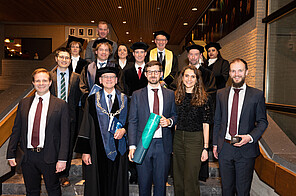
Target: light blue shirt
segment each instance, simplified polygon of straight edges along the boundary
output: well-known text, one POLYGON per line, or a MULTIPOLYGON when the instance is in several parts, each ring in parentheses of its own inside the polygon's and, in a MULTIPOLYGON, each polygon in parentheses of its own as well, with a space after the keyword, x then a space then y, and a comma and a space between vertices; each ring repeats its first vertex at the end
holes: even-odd
MULTIPOLYGON (((60 98, 61 98, 61 77, 62 79, 61 73, 62 73, 59 69, 58 67, 57 69, 57 97, 60 98)), ((69 77, 70 77, 69 73, 69 69, 68 68, 65 72, 66 74, 64 75, 65 79, 66 95, 66 102, 68 102, 68 95, 69 81, 69 77)))

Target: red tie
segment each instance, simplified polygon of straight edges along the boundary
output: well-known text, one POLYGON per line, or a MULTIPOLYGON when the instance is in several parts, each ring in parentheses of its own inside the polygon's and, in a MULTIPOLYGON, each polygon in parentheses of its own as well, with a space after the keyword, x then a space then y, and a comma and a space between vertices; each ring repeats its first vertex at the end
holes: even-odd
POLYGON ((38 102, 36 111, 34 120, 32 134, 31 143, 34 148, 36 148, 39 144, 39 137, 40 123, 42 108, 42 99, 43 98, 39 97, 39 102, 38 102))
POLYGON ((139 67, 138 70, 138 74, 139 80, 141 77, 141 73, 142 75, 141 69, 143 68, 139 67))
POLYGON ((158 92, 158 89, 152 89, 154 92, 154 100, 153 109, 153 113, 157 114, 158 116, 159 112, 159 100, 157 92, 158 92))
POLYGON ((235 136, 237 132, 237 121, 238 107, 239 91, 242 89, 234 89, 235 93, 234 94, 232 106, 230 121, 229 132, 231 136, 235 136))

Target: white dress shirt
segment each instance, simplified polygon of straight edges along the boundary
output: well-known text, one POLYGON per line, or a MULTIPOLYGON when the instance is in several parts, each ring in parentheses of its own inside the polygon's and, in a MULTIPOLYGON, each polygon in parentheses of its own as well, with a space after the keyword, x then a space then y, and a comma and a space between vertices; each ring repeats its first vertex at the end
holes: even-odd
MULTIPOLYGON (((242 89, 239 92, 238 106, 237 119, 237 134, 235 135, 239 135, 239 123, 242 109, 244 101, 246 90, 246 84, 242 84, 244 85, 238 89, 242 89)), ((229 133, 230 120, 231 116, 232 106, 234 94, 234 87, 231 87, 229 94, 228 105, 228 119, 227 128, 226 132, 225 139, 230 140, 231 140, 231 135, 229 133)), ((249 135, 251 139, 250 143, 253 142, 253 138, 250 136, 252 135, 246 134, 249 135)))
MULTIPOLYGON (((157 94, 158 94, 159 102, 159 115, 161 116, 163 112, 163 95, 162 90, 160 85, 157 86, 159 87, 153 87, 148 84, 147 86, 148 94, 148 98, 150 113, 153 113, 154 97, 154 91, 151 89, 158 89, 157 94)), ((159 127, 155 132, 153 138, 162 138, 162 129, 160 125, 159 127)))
POLYGON ((103 68, 107 66, 107 60, 100 62, 102 61, 97 60, 97 67, 98 69, 103 68), (100 63, 104 63, 103 67, 102 65, 101 67, 100 63))
POLYGON ((71 57, 72 61, 72 64, 73 72, 75 72, 77 66, 77 62, 78 62, 80 57, 78 54, 78 57, 74 57, 74 56, 71 57))
POLYGON ((104 89, 104 94, 106 102, 108 109, 108 111, 111 111, 112 107, 111 109, 109 103, 109 98, 106 96, 110 94, 112 95, 111 100, 112 100, 112 104, 114 104, 115 96, 116 96, 115 91, 115 89, 112 89, 114 90, 110 93, 107 93, 104 89))
POLYGON ((208 62, 208 66, 209 66, 216 62, 217 60, 217 58, 213 59, 209 59, 208 62))
POLYGON ((162 51, 161 51, 157 48, 158 59, 159 57, 160 59, 160 52, 162 52, 162 60, 164 60, 165 56, 165 49, 162 51))
MULTIPOLYGON (((59 69, 58 67, 57 69, 57 97, 60 98, 61 98, 61 80, 62 78, 61 73, 62 73, 59 69)), ((65 72, 66 74, 64 75, 65 81, 65 86, 66 100, 64 101, 68 102, 68 95, 69 81, 70 75, 69 70, 68 68, 65 72)))
POLYGON ((141 73, 142 75, 144 70, 145 64, 144 62, 142 65, 137 64, 136 62, 135 64, 135 68, 138 74, 139 67, 141 67, 141 73))
POLYGON ((39 145, 36 147, 40 147, 43 148, 44 146, 45 137, 46 121, 48 110, 49 103, 50 97, 50 92, 48 91, 47 93, 42 96, 39 96, 36 91, 36 93, 30 108, 28 118, 28 125, 27 144, 27 148, 33 148, 32 144, 31 146, 31 141, 33 128, 34 120, 37 107, 39 101, 39 97, 43 98, 42 103, 42 109, 40 122, 39 139, 39 145))
POLYGON ((121 69, 125 69, 124 68, 126 65, 127 60, 125 59, 123 63, 119 58, 119 64, 121 68, 121 69))

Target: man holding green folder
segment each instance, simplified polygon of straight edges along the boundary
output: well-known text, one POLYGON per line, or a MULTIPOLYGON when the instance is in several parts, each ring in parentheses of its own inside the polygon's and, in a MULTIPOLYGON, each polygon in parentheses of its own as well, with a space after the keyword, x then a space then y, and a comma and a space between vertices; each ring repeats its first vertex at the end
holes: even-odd
POLYGON ((130 147, 129 158, 131 162, 134 157, 134 153, 141 138, 144 129, 151 112, 161 116, 159 126, 155 132, 152 140, 142 164, 137 165, 139 189, 140 196, 151 196, 152 181, 154 185, 154 196, 161 196, 166 194, 166 183, 170 166, 170 156, 172 152, 172 136, 171 127, 173 127, 177 119, 174 92, 162 87, 159 82, 163 74, 162 67, 158 61, 151 61, 145 65, 144 72, 145 76, 147 77, 148 83, 147 87, 138 90, 133 93, 130 106, 128 133, 129 149, 130 147))

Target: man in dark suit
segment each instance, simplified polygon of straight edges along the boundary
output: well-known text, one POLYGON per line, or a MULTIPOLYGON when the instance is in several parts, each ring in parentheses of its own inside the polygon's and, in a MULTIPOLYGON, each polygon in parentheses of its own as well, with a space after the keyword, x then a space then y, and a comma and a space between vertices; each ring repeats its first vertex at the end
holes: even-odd
POLYGON ((265 101, 263 92, 257 89, 250 87, 245 84, 245 78, 248 73, 247 63, 241 59, 234 59, 230 64, 230 70, 229 74, 232 80, 232 87, 228 87, 218 90, 216 101, 216 108, 214 125, 213 146, 213 151, 215 158, 219 159, 219 163, 222 185, 223 195, 250 195, 250 191, 253 174, 255 159, 259 154, 259 150, 258 141, 268 125, 266 114, 265 101))
MULTIPOLYGON (((86 60, 91 63, 91 62, 95 61, 96 57, 96 56, 93 50, 95 41, 99 40, 100 39, 107 39, 108 33, 109 35, 109 30, 108 23, 105 21, 100 21, 98 22, 97 33, 99 37, 95 40, 92 40, 88 43, 85 54, 85 60, 86 60)), ((112 50, 115 52, 117 49, 117 43, 111 40, 109 40, 113 43, 110 45, 114 48, 112 50)), ((114 54, 111 54, 110 56, 110 60, 114 61, 114 54)))
POLYGON ((170 38, 170 35, 164 31, 157 31, 155 32, 154 33, 154 43, 155 43, 157 47, 149 51, 148 55, 149 61, 153 60, 157 60, 158 61, 162 64, 164 76, 160 82, 160 83, 163 87, 164 85, 172 89, 176 88, 172 86, 171 85, 174 80, 178 70, 178 60, 176 55, 171 51, 165 48, 170 38))
POLYGON ((133 51, 133 55, 135 59, 135 63, 130 63, 123 71, 122 78, 120 79, 121 85, 125 94, 129 96, 131 96, 133 92, 137 90, 146 86, 147 86, 147 79, 145 75, 143 74, 145 65, 145 58, 147 54, 147 52, 146 52, 149 47, 146 43, 142 42, 136 42, 130 47, 133 51))
POLYGON ((21 100, 19 104, 7 151, 7 158, 11 166, 16 166, 16 151, 19 142, 24 155, 21 164, 27 195, 40 195, 41 183, 41 176, 42 174, 47 189, 48 195, 61 195, 61 191, 59 181, 59 173, 65 169, 68 155, 70 134, 69 127, 68 107, 65 101, 51 95, 49 91, 49 88, 52 82, 48 71, 42 68, 35 70, 32 75, 32 82, 36 91, 35 96, 25 98, 21 100))
POLYGON ((71 62, 69 68, 69 70, 79 74, 81 74, 81 73, 83 69, 88 63, 87 61, 81 58, 80 54, 83 50, 83 47, 82 49, 85 40, 81 38, 79 38, 72 36, 69 35, 68 42, 66 48, 68 48, 70 49, 71 57, 71 62))
POLYGON ((157 61, 151 61, 145 65, 144 73, 148 81, 148 86, 134 92, 132 96, 130 107, 128 132, 129 148, 130 148, 129 157, 130 161, 132 161, 136 147, 142 135, 145 126, 151 112, 161 115, 159 126, 154 135, 149 148, 142 164, 137 166, 139 189, 139 194, 142 196, 151 196, 152 181, 154 184, 154 196, 166 195, 166 185, 170 164, 170 156, 172 152, 172 136, 171 127, 173 127, 177 119, 174 92, 162 87, 159 82, 161 77, 163 76, 162 65, 157 61))
POLYGON ((60 177, 61 185, 65 187, 70 185, 70 182, 68 178, 70 169, 73 152, 74 145, 78 134, 78 127, 77 123, 78 113, 78 109, 79 101, 81 96, 81 92, 79 88, 79 79, 80 75, 70 70, 69 67, 71 61, 70 54, 66 48, 59 48, 56 52, 55 59, 57 63, 57 67, 49 73, 52 79, 52 84, 50 88, 51 94, 67 102, 69 106, 70 128, 70 146, 69 153, 66 170, 61 173, 60 177))

